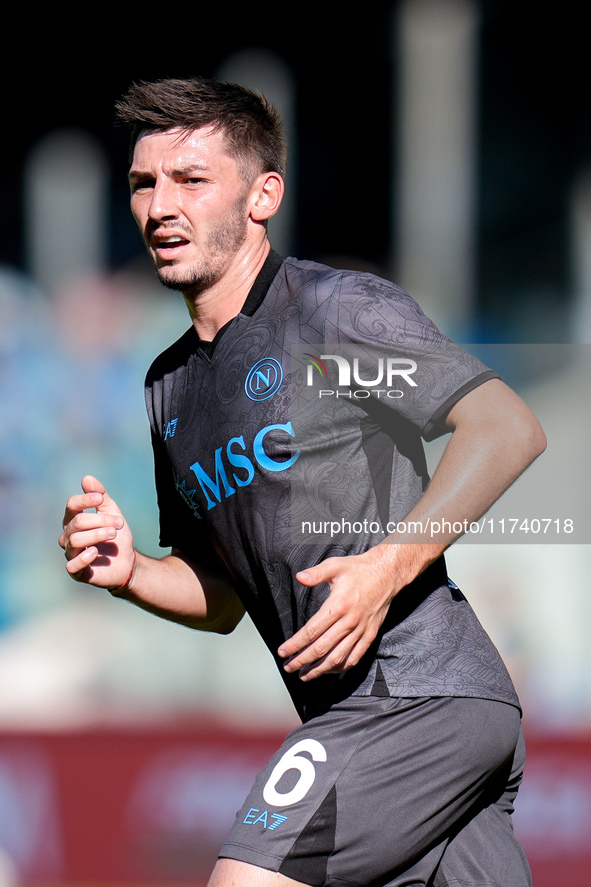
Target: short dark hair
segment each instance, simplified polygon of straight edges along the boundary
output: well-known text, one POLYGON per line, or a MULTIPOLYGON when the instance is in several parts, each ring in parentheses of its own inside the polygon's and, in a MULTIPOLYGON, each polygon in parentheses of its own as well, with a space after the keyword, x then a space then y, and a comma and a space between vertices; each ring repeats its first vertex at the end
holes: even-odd
POLYGON ((282 123, 276 108, 265 96, 239 84, 197 77, 188 79, 167 79, 150 82, 142 81, 134 84, 115 106, 118 120, 131 127, 131 153, 141 131, 162 131, 179 128, 187 132, 207 126, 223 133, 228 153, 238 161, 243 177, 247 179, 262 172, 276 172, 285 176, 286 148, 282 123))

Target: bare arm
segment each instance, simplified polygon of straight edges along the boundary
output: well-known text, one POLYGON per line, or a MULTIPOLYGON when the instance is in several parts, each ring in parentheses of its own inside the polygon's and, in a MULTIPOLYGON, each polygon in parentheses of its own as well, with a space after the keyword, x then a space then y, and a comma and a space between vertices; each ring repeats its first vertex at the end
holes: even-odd
POLYGON ((89 475, 82 480, 83 493, 72 497, 68 501, 63 522, 64 530, 59 539, 59 544, 65 551, 68 571, 76 580, 107 589, 115 596, 123 598, 161 617, 201 630, 230 633, 244 615, 244 609, 227 576, 214 566, 196 564, 177 550, 162 558, 152 558, 134 550, 132 534, 116 502, 109 496, 101 482, 89 475))
POLYGON ((502 382, 492 379, 463 397, 449 412, 446 423, 452 435, 430 484, 423 496, 406 518, 406 524, 416 522, 426 527, 429 521, 447 521, 449 529, 435 536, 395 532, 380 544, 360 555, 329 559, 297 575, 298 582, 310 586, 328 581, 331 593, 325 603, 303 628, 280 648, 279 655, 292 659, 284 666, 288 672, 303 669, 300 675, 304 681, 326 673, 342 671, 357 664, 376 636, 395 595, 441 555, 462 533, 452 531, 452 524, 477 521, 545 448, 545 436, 536 418, 522 400, 502 382))

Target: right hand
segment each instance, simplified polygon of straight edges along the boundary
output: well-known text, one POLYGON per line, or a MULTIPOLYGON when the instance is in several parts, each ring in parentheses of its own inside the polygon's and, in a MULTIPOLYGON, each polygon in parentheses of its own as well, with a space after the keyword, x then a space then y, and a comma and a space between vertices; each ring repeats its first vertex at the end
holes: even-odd
POLYGON ((132 534, 117 504, 107 493, 102 483, 93 476, 87 475, 82 480, 83 493, 71 497, 67 503, 63 521, 63 531, 58 540, 60 546, 64 549, 67 561, 66 569, 75 580, 103 588, 115 589, 127 582, 133 568, 135 559, 132 534), (87 510, 95 508, 94 512, 87 510))

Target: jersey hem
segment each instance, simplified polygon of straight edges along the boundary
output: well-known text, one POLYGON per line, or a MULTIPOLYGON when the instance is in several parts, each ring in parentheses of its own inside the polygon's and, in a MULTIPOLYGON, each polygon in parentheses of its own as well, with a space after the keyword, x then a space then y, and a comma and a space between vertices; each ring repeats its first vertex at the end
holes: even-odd
MULTIPOLYGON (((519 700, 513 699, 503 698, 499 695, 480 693, 476 692, 456 693, 420 689, 415 692, 410 692, 406 690, 403 692, 389 692, 386 698, 401 699, 442 698, 458 698, 477 699, 511 705, 522 712, 522 708, 519 700)), ((386 697, 379 696, 370 692, 352 692, 348 698, 372 698, 381 699, 386 697)))

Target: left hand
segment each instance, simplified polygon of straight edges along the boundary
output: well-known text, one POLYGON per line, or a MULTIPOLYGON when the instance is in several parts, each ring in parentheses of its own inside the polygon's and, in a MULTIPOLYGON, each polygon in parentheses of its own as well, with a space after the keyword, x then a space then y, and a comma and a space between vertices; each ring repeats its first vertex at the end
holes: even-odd
POLYGON ((286 672, 300 671, 300 679, 306 681, 324 674, 339 673, 357 665, 376 637, 395 595, 408 581, 399 582, 390 563, 396 546, 386 546, 390 551, 384 551, 384 546, 378 546, 363 554, 329 558, 318 565, 297 573, 296 578, 301 584, 311 587, 326 581, 330 586, 330 595, 318 611, 294 636, 282 644, 278 652, 282 658, 294 657, 284 666, 286 672))

